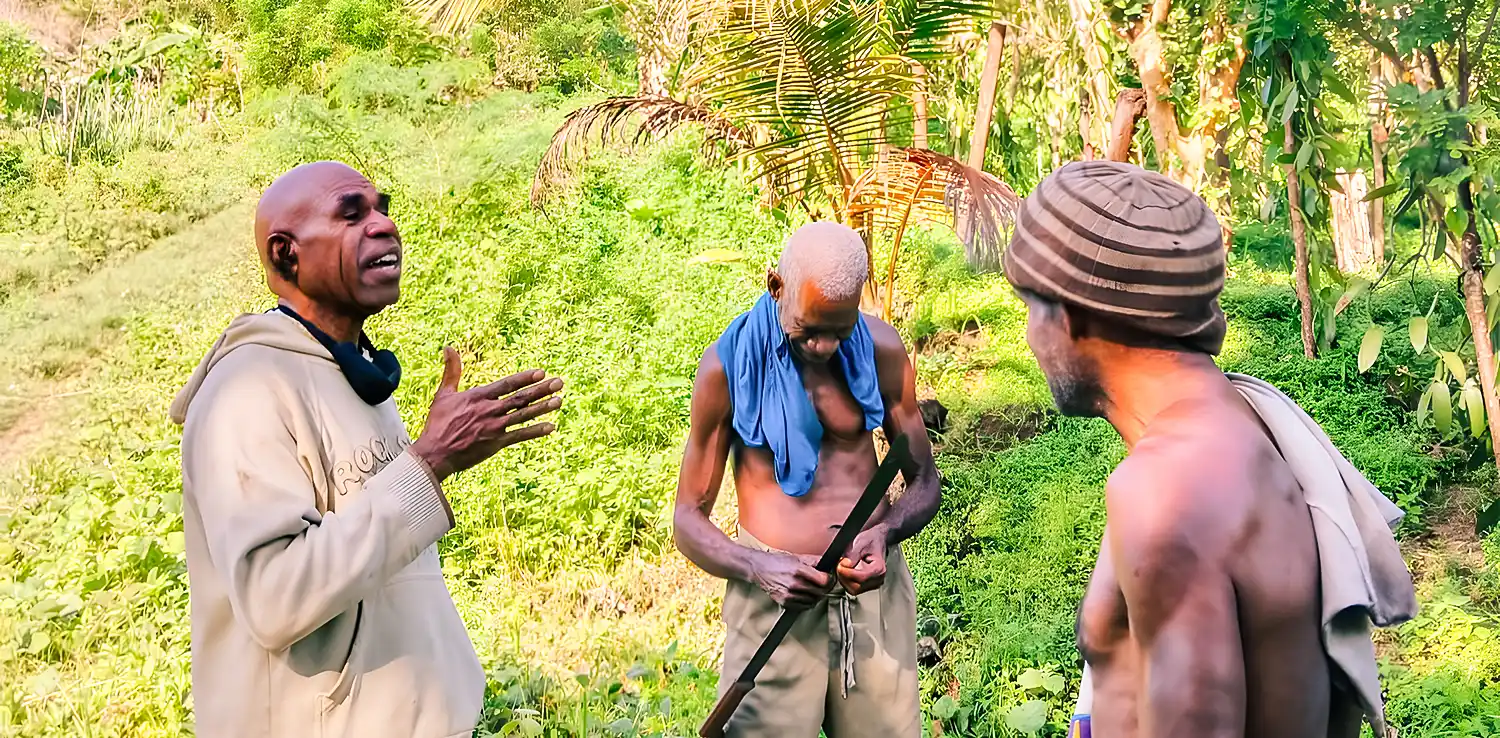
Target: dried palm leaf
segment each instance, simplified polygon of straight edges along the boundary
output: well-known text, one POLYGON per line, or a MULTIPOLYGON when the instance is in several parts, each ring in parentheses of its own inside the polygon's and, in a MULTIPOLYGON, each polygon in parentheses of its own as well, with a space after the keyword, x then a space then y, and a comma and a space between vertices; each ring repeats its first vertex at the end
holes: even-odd
POLYGON ((699 126, 705 133, 705 147, 723 142, 740 151, 751 148, 753 142, 749 131, 706 106, 662 96, 624 96, 610 98, 572 112, 554 134, 534 176, 531 198, 534 205, 540 206, 552 190, 567 178, 572 160, 586 157, 590 140, 596 136, 601 144, 622 143, 629 147, 661 141, 685 126, 699 126))

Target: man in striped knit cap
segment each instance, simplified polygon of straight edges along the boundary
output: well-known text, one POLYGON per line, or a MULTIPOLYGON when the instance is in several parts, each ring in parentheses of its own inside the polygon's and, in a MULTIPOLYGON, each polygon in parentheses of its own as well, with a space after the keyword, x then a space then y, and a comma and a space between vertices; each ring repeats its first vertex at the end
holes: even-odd
POLYGON ((1296 404, 1262 381, 1222 372, 1213 361, 1225 338, 1226 322, 1217 300, 1226 274, 1219 222, 1198 196, 1160 175, 1114 161, 1068 164, 1043 181, 1022 207, 1004 271, 1029 309, 1027 337, 1062 413, 1107 418, 1130 450, 1106 485, 1107 522, 1098 562, 1080 609, 1077 638, 1087 666, 1075 734, 1117 738, 1357 735, 1362 715, 1381 729, 1380 690, 1368 628, 1407 619, 1416 610, 1410 579, 1390 531, 1400 512, 1354 470, 1296 404))

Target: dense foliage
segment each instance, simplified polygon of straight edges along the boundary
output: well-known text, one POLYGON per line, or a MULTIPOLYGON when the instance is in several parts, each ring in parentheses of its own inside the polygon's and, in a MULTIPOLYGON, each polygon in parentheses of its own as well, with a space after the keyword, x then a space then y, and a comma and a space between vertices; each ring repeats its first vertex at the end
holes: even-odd
MULTIPOLYGON (((277 173, 298 162, 331 157, 354 163, 392 193, 410 258, 402 304, 371 326, 406 366, 397 403, 415 428, 438 376, 438 347, 457 345, 472 381, 538 365, 570 380, 558 435, 478 468, 450 485, 460 527, 441 544, 446 575, 491 677, 482 735, 691 736, 712 702, 719 637, 717 586, 672 551, 668 521, 692 374, 704 345, 753 298, 782 238, 804 217, 794 208, 766 210, 754 169, 727 168, 692 136, 648 152, 604 152, 541 212, 528 205, 533 172, 567 111, 632 89, 646 17, 671 17, 675 5, 621 4, 593 12, 571 0, 480 3, 472 24, 434 36, 412 10, 385 0, 169 1, 109 12, 111 31, 65 49, 37 41, 46 29, 0 25, 0 529, 0 734, 174 736, 192 732, 177 430, 165 418, 166 403, 231 316, 269 305, 248 241, 249 202, 277 173)), ((985 166, 1023 194, 1057 163, 1104 149, 1116 94, 1155 83, 1145 116, 1179 130, 1130 129, 1129 156, 1194 183, 1234 231, 1231 277, 1223 302, 1232 326, 1222 365, 1272 380, 1306 407, 1352 460, 1408 512, 1400 534, 1419 582, 1423 615, 1379 640, 1392 720, 1403 736, 1500 735, 1499 533, 1475 536, 1475 520, 1497 479, 1485 439, 1456 399, 1450 427, 1434 417, 1434 374, 1460 398, 1476 368, 1468 303, 1437 244, 1457 242, 1472 221, 1489 246, 1488 143, 1456 139, 1488 126, 1491 92, 1480 79, 1466 102, 1417 78, 1376 87, 1392 121, 1388 274, 1341 275, 1331 265, 1329 172, 1374 163, 1368 132, 1369 35, 1404 60, 1432 45, 1445 49, 1462 9, 1438 4, 1409 24, 1353 16, 1333 4, 1156 2, 1000 4, 917 50, 894 21, 876 24, 879 48, 922 60, 926 82, 894 72, 875 97, 892 108, 887 137, 908 143, 914 89, 927 91, 931 151, 966 156, 986 47, 977 33, 993 14, 1009 28, 985 166), (1313 243, 1318 357, 1305 359, 1291 203, 1313 243), (1143 80, 1139 63, 1156 38, 1169 77, 1143 80), (1478 216, 1447 224, 1468 180, 1478 216), (1383 326, 1377 353, 1368 352, 1370 325, 1383 326)), ((975 273, 952 231, 912 226, 901 249, 882 239, 875 255, 906 293, 894 316, 913 347, 922 391, 953 411, 938 447, 946 487, 939 519, 908 545, 930 659, 921 677, 929 733, 965 736, 1061 735, 1078 683, 1072 621, 1103 529, 1102 483, 1124 451, 1107 424, 1058 417, 1024 342, 1023 309, 998 275, 975 273)), ((1497 53, 1478 19, 1466 26, 1477 63, 1497 53)), ((912 25, 917 2, 890 11, 912 25)), ((745 108, 773 126, 773 109, 745 108)))

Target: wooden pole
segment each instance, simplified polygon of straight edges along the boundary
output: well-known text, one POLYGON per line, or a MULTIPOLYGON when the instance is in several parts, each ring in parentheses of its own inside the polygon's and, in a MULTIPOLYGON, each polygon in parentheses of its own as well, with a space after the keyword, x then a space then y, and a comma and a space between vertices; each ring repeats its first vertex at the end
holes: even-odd
POLYGON ((921 63, 913 61, 911 65, 916 82, 913 93, 914 118, 913 125, 913 147, 921 149, 928 149, 928 117, 926 87, 926 71, 921 63))
POLYGON ((976 169, 983 169, 988 138, 993 112, 999 64, 1003 56, 1005 43, 1006 28, 1001 22, 993 22, 990 27, 985 62, 983 70, 974 127, 972 131, 968 159, 968 165, 976 169))

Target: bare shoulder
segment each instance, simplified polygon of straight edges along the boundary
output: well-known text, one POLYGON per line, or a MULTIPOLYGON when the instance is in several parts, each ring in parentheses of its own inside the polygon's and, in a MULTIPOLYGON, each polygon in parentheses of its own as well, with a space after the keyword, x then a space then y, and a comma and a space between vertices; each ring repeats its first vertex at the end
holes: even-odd
POLYGON ((718 351, 718 341, 716 340, 705 349, 700 359, 697 371, 697 377, 701 380, 706 377, 713 378, 713 377, 724 378, 726 373, 718 351))
POLYGON ((1188 547, 1196 557, 1213 560, 1234 554, 1245 530, 1259 515, 1266 492, 1286 487, 1290 471, 1250 409, 1227 402, 1172 409, 1162 415, 1110 477, 1106 487, 1106 504, 1112 534, 1120 538, 1120 543, 1149 550, 1188 547))
POLYGON ((882 377, 887 376, 901 377, 910 363, 905 344, 898 331, 894 327, 877 317, 866 315, 865 319, 874 345, 878 372, 882 377))
POLYGON ((700 359, 693 386, 690 414, 690 422, 695 426, 716 424, 726 422, 731 413, 731 401, 727 373, 718 353, 716 342, 708 346, 700 359))

